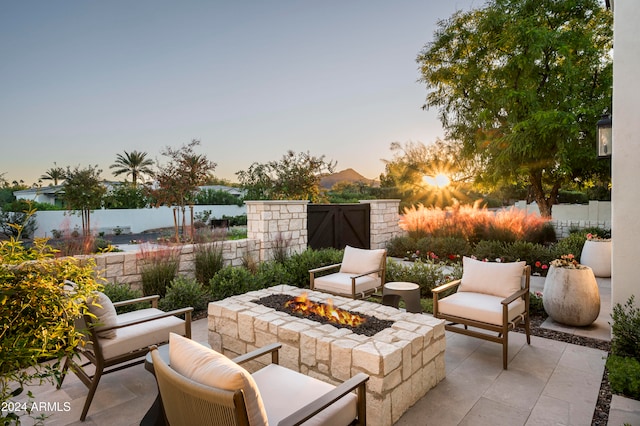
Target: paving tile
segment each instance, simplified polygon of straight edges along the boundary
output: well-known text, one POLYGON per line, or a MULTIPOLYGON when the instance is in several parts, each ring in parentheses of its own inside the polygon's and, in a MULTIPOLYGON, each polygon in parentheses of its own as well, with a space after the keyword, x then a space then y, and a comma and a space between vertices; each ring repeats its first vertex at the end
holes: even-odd
POLYGON ((522 409, 488 399, 483 397, 473 407, 460 423, 460 425, 487 426, 515 426, 524 425, 529 414, 529 409, 522 409))
POLYGON ((623 425, 627 424, 632 425, 640 425, 640 401, 635 400, 616 395, 613 395, 611 403, 608 424, 613 426, 616 425, 623 425))

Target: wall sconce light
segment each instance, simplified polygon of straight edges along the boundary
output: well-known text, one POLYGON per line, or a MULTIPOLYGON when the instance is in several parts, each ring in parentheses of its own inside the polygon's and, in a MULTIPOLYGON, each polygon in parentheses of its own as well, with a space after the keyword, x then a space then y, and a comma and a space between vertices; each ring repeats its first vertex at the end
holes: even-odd
POLYGON ((610 157, 612 154, 612 117, 608 114, 603 114, 601 118, 597 123, 597 129, 598 157, 610 157))

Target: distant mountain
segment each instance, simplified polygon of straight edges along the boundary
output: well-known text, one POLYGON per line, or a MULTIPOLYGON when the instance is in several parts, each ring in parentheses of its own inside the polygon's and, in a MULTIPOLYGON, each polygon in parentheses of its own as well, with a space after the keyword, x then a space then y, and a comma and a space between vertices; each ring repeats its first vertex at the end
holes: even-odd
POLYGON ((367 185, 378 187, 379 185, 379 181, 372 179, 368 179, 363 176, 354 170, 349 168, 339 172, 327 175, 321 178, 320 183, 321 188, 329 189, 337 183, 344 182, 352 183, 361 182, 367 185))

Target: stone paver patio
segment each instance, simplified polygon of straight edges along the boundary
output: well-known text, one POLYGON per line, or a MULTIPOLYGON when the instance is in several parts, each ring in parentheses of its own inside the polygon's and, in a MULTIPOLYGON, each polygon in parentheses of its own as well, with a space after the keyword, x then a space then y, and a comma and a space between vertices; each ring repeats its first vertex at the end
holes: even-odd
MULTIPOLYGON (((462 335, 446 332, 446 378, 410 408, 396 424, 401 425, 589 425, 594 411, 604 367, 606 352, 533 336, 531 345, 526 345, 524 334, 512 333, 509 347, 510 361, 508 370, 502 370, 500 345, 462 335)), ((74 375, 69 375, 62 389, 47 385, 33 389, 37 402, 68 404, 71 409, 53 412, 44 425, 138 425, 157 395, 155 379, 141 365, 103 376, 85 423, 78 422, 87 389, 74 375)), ((609 416, 609 425, 640 424, 640 402, 614 396, 609 416)), ((605 305, 610 280, 599 279, 603 302, 604 319, 590 329, 562 330, 597 337, 607 333, 609 305, 605 305)), ((193 322, 193 338, 200 341, 207 340, 207 318, 193 322)), ((22 418, 26 426, 35 422, 22 418)), ((556 323, 548 327, 560 327, 556 323)))

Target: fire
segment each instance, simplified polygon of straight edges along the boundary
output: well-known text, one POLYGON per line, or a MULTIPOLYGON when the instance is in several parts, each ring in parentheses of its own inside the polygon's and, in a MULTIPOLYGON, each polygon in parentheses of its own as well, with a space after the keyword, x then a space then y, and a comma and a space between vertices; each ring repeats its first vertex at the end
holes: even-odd
POLYGON ((366 318, 349 312, 333 306, 333 301, 330 299, 327 300, 327 304, 317 303, 309 300, 306 293, 305 293, 286 302, 284 306, 291 309, 295 312, 306 314, 312 313, 320 316, 331 322, 356 327, 365 323, 366 318))

